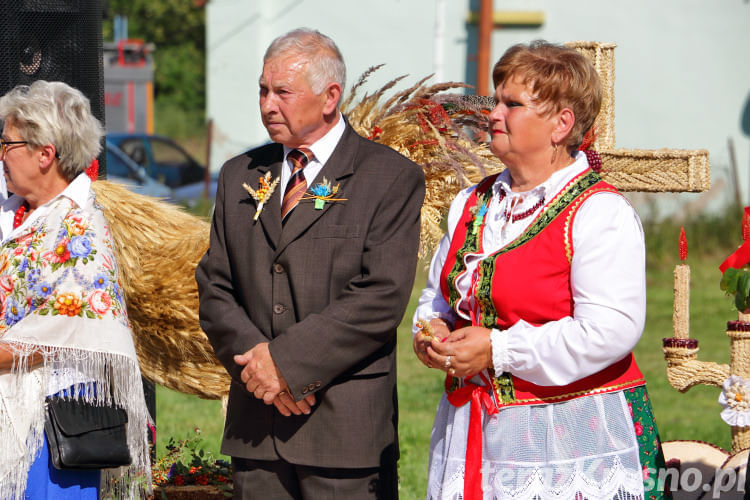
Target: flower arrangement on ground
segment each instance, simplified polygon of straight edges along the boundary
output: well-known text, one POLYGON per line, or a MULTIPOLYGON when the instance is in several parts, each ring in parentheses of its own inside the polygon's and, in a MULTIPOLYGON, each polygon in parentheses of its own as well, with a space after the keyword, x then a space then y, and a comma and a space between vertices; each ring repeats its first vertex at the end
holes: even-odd
POLYGON ((215 458, 212 453, 204 451, 200 429, 196 428, 193 436, 180 440, 170 437, 165 456, 155 462, 152 468, 152 473, 156 500, 178 498, 171 490, 193 486, 205 487, 201 495, 194 487, 190 497, 194 499, 232 497, 231 464, 227 461, 215 458))

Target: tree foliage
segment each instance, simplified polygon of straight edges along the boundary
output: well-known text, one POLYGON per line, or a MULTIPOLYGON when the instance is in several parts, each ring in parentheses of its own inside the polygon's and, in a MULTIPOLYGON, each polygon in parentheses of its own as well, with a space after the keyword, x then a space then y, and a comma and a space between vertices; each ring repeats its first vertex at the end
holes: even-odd
POLYGON ((155 98, 159 106, 180 109, 203 119, 205 106, 205 9, 201 6, 197 6, 193 0, 109 0, 106 7, 103 29, 104 41, 113 40, 114 32, 113 22, 116 15, 126 16, 128 20, 128 35, 130 39, 136 38, 155 44, 154 61, 155 98))

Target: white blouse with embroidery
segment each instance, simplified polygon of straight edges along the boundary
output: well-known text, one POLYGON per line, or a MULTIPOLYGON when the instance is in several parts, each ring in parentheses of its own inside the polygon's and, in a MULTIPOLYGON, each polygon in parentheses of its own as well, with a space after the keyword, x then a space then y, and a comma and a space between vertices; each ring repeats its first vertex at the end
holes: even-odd
MULTIPOLYGON (((597 372, 628 354, 638 342, 645 322, 645 255, 643 231, 638 217, 628 202, 620 195, 604 192, 592 195, 578 210, 572 230, 574 252, 571 267, 571 287, 574 303, 574 315, 536 327, 522 320, 506 330, 493 329, 491 335, 493 365, 497 373, 508 372, 538 385, 565 385, 597 372)), ((588 498, 610 498, 620 495, 642 496, 643 486, 637 444, 629 409, 621 391, 554 404, 504 408, 494 416, 483 415, 483 478, 485 498, 573 498, 578 491, 588 498)), ((546 182, 527 192, 512 192, 508 170, 501 174, 492 187, 493 193, 486 217, 482 243, 485 253, 465 255, 466 271, 456 284, 465 310, 475 307, 468 292, 473 271, 481 260, 507 245, 523 233, 548 202, 588 166, 585 153, 578 153, 573 164, 553 174, 546 182)), ((444 395, 439 406, 432 434, 427 498, 459 498, 463 491, 464 461, 470 406, 452 407, 444 395)), ((448 212, 448 230, 433 257, 426 287, 422 293, 413 320, 440 317, 451 323, 459 316, 445 301, 440 290, 440 276, 455 228, 474 186, 459 193, 448 212)))

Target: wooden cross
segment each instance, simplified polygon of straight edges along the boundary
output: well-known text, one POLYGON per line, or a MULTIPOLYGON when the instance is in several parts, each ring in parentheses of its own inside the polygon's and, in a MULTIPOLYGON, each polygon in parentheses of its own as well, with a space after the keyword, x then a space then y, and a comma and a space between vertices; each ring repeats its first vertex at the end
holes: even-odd
POLYGON ((666 149, 657 150, 615 149, 614 116, 614 50, 617 44, 609 43, 577 41, 565 44, 579 51, 593 62, 602 82, 603 96, 601 110, 595 123, 596 138, 593 147, 602 157, 602 178, 622 191, 663 192, 700 192, 710 189, 710 168, 707 149, 692 150, 666 149))

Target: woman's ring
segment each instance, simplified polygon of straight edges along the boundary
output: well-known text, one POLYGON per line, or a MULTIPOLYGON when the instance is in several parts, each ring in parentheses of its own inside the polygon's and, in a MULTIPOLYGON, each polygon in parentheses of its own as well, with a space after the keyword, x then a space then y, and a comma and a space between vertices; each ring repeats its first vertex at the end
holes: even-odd
POLYGON ((451 366, 451 357, 450 355, 446 357, 445 364, 445 368, 450 368, 451 366))
POLYGON ((288 392, 284 390, 285 391, 281 391, 278 395, 279 398, 286 394, 288 392))
POLYGON ((451 367, 448 371, 451 376, 455 375, 455 369, 451 367))

